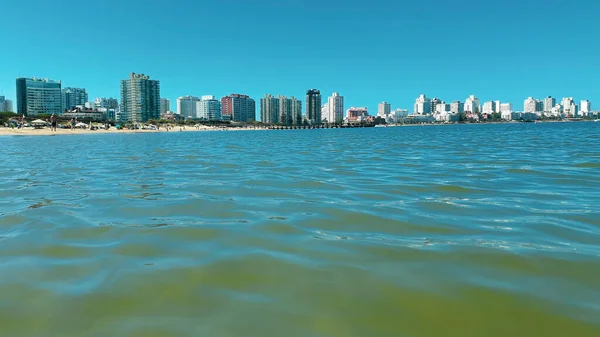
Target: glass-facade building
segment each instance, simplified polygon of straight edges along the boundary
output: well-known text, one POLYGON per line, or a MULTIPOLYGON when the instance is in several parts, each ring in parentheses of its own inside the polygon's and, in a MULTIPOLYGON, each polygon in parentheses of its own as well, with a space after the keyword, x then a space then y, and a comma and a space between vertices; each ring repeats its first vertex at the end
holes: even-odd
POLYGON ((16 78, 17 109, 17 113, 30 116, 36 116, 42 114, 61 114, 63 110, 62 105, 62 101, 61 82, 51 80, 44 78, 16 78))
POLYGON ((63 89, 62 90, 62 106, 63 110, 66 109, 71 109, 77 106, 84 106, 88 101, 88 94, 85 88, 76 88, 68 87, 63 89))
POLYGON ((321 95, 319 90, 315 89, 309 89, 306 94, 306 116, 309 121, 314 124, 321 124, 321 114, 322 100, 321 95))
POLYGON ((149 76, 142 74, 131 73, 129 79, 125 80, 121 80, 121 106, 119 116, 119 120, 123 122, 131 122, 136 123, 141 122, 145 122, 151 119, 160 119, 160 86, 158 80, 150 80, 149 76))

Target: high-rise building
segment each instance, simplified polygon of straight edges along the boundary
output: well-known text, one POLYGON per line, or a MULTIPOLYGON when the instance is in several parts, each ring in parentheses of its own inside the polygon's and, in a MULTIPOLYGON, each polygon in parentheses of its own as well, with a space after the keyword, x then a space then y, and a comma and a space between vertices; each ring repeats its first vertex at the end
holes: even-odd
POLYGON ((524 101, 524 105, 523 112, 535 112, 536 110, 536 101, 533 97, 529 97, 524 101))
POLYGON ((501 112, 501 101, 497 100, 495 101, 494 102, 494 112, 498 113, 501 112))
POLYGON ((321 110, 321 117, 323 122, 327 122, 328 121, 329 107, 329 102, 326 102, 326 103, 322 105, 321 110))
POLYGON ((551 97, 550 95, 543 100, 543 111, 546 112, 551 112, 553 107, 555 107, 556 103, 556 99, 551 97))
POLYGON ((297 99, 293 97, 290 98, 291 102, 291 112, 294 119, 293 124, 299 125, 302 124, 303 119, 302 118, 302 101, 297 99))
POLYGON ((119 108, 119 104, 117 99, 111 97, 109 98, 100 97, 102 98, 95 98, 94 103, 96 109, 103 108, 116 110, 119 108))
POLYGON ((391 104, 388 103, 384 101, 378 104, 378 113, 377 115, 381 117, 385 117, 389 115, 391 112, 391 104))
POLYGON ((224 120, 231 120, 237 122, 247 122, 255 120, 256 110, 255 100, 246 95, 236 94, 232 94, 221 98, 221 115, 224 120))
POLYGON ((591 102, 588 100, 581 100, 580 105, 580 111, 582 114, 586 114, 586 115, 592 112, 591 102))
POLYGON ((210 95, 201 96, 201 100, 196 103, 197 118, 204 120, 212 121, 221 120, 221 102, 214 97, 216 96, 210 95))
POLYGON ((567 116, 575 116, 575 112, 571 111, 572 106, 576 104, 575 103, 573 97, 564 97, 562 100, 561 104, 563 108, 563 113, 567 116))
POLYGON ((88 94, 85 88, 79 88, 67 87, 62 89, 62 110, 68 109, 70 110, 77 106, 84 106, 88 101, 88 94))
POLYGON ((328 100, 326 104, 327 108, 326 110, 326 114, 322 115, 322 120, 326 120, 329 123, 341 123, 344 118, 344 97, 339 95, 339 93, 335 92, 328 98, 328 100))
POLYGON ((498 112, 503 113, 512 113, 513 111, 512 103, 501 103, 500 111, 498 112))
POLYGON ((61 82, 51 80, 44 78, 16 78, 17 107, 17 112, 20 114, 35 116, 41 114, 54 114, 58 115, 62 113, 62 105, 61 82))
POLYGON ((320 91, 316 89, 309 89, 306 94, 306 112, 307 118, 311 123, 316 124, 321 124, 321 111, 322 101, 320 91))
POLYGON ((158 80, 151 80, 148 75, 138 74, 131 72, 129 79, 121 80, 121 104, 119 118, 122 121, 135 122, 145 122, 151 119, 160 119, 160 85, 158 80))
POLYGON ((5 96, 0 96, 0 112, 13 112, 13 102, 10 100, 5 98, 5 96))
POLYGON ((166 112, 171 111, 170 108, 170 100, 166 98, 160 98, 160 113, 163 114, 168 113, 166 112))
POLYGON ((434 98, 431 100, 430 109, 430 113, 435 113, 437 105, 441 104, 443 102, 438 98, 434 98))
POLYGON ((433 113, 443 113, 450 112, 451 110, 451 106, 450 104, 446 104, 443 100, 442 102, 436 105, 436 111, 433 113))
POLYGON ((279 99, 268 93, 265 97, 260 99, 260 114, 261 122, 267 124, 273 124, 278 123, 279 119, 279 99))
POLYGON ((286 125, 300 124, 302 121, 302 102, 294 97, 288 98, 280 94, 278 97, 279 104, 278 113, 278 123, 286 125))
POLYGON ((463 113, 464 111, 464 103, 463 103, 459 101, 455 101, 450 104, 450 111, 453 113, 463 113))
POLYGON ((493 101, 487 101, 489 102, 484 102, 482 110, 482 113, 487 114, 491 114, 495 112, 496 112, 495 107, 495 102, 493 101))
POLYGON ((197 118, 197 104, 200 100, 200 98, 195 96, 191 96, 182 96, 177 99, 177 113, 181 116, 185 118, 197 118))
POLYGON ((427 97, 426 96, 425 94, 421 94, 416 100, 414 106, 414 113, 417 114, 429 114, 431 111, 431 99, 427 97))
POLYGON ((464 112, 478 113, 479 111, 480 105, 480 101, 475 95, 471 95, 465 100, 464 107, 464 112))

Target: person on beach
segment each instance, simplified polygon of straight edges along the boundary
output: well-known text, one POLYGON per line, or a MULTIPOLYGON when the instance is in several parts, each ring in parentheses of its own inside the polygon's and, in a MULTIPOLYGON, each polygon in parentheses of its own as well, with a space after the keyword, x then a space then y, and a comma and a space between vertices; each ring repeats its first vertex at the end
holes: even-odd
POLYGON ((72 118, 70 122, 71 124, 71 131, 74 131, 76 123, 76 122, 75 118, 72 118))
POLYGON ((51 124, 51 131, 56 131, 57 125, 57 120, 55 115, 53 113, 50 118, 51 124))

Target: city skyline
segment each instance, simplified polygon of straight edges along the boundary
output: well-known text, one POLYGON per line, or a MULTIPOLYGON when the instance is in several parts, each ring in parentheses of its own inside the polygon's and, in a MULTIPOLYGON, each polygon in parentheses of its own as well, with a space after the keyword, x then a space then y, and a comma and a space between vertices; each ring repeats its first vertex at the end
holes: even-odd
MULTIPOLYGON (((132 73, 129 80, 121 80, 121 105, 115 98, 96 98, 94 102, 88 101, 88 94, 86 88, 62 87, 62 81, 45 78, 16 78, 16 89, 20 94, 17 101, 17 113, 36 115, 43 113, 59 113, 79 107, 85 109, 102 109, 106 113, 111 114, 121 121, 145 121, 149 119, 158 119, 163 114, 170 112, 170 99, 160 97, 160 80, 150 80, 149 75, 132 73), (132 99, 142 105, 131 105, 132 99), (58 96, 60 111, 56 105, 58 96)), ((301 123, 305 120, 311 124, 341 120, 344 107, 344 97, 335 92, 323 103, 320 91, 316 89, 308 89, 306 93, 306 104, 303 112, 301 102, 291 96, 291 104, 283 94, 278 96, 276 106, 265 101, 276 98, 268 94, 260 102, 260 110, 256 111, 256 104, 253 98, 243 94, 230 94, 219 99, 213 95, 204 95, 200 98, 195 96, 182 96, 177 99, 177 113, 184 117, 211 120, 231 120, 237 122, 247 122, 255 120, 283 123, 289 125, 301 123), (267 106, 268 113, 263 106, 267 106)), ((475 95, 471 95, 462 102, 458 99, 449 103, 436 97, 432 98, 422 93, 415 101, 412 113, 419 115, 429 115, 441 113, 476 113, 491 114, 496 113, 509 114, 513 112, 540 113, 556 116, 578 117, 594 112, 591 100, 581 99, 578 105, 573 97, 564 97, 558 104, 556 99, 550 95, 542 99, 530 97, 524 100, 523 109, 514 108, 512 102, 504 102, 497 100, 483 102, 475 95)), ((389 116, 392 110, 391 104, 384 101, 378 104, 376 116, 389 116)), ((2 101, 0 108, 12 107, 12 102, 1 95, 2 101)), ((395 107, 394 111, 401 110, 403 114, 409 109, 395 107)), ((369 108, 364 106, 365 112, 369 108)))
MULTIPOLYGON (((595 58, 596 44, 589 44, 589 38, 598 35, 600 28, 592 23, 600 9, 597 3, 573 3, 566 7, 555 1, 540 6, 534 1, 509 1, 495 3, 467 0, 456 3, 436 1, 390 3, 381 1, 370 2, 368 6, 355 1, 332 1, 309 8, 294 2, 262 1, 258 3, 232 5, 216 2, 208 6, 176 0, 165 5, 134 0, 91 2, 70 7, 52 6, 45 1, 33 0, 29 3, 10 1, 3 5, 3 13, 27 13, 32 23, 51 17, 58 22, 65 22, 84 13, 101 11, 110 25, 87 25, 72 32, 73 38, 82 41, 106 41, 108 48, 94 49, 84 57, 67 57, 81 52, 81 48, 57 35, 26 25, 3 36, 3 43, 15 51, 0 54, 0 94, 16 102, 14 78, 38 76, 61 80, 65 86, 86 88, 91 97, 119 97, 118 80, 131 71, 146 73, 160 80, 162 97, 172 100, 187 93, 220 97, 240 92, 256 99, 268 92, 302 97, 308 88, 318 88, 324 98, 335 91, 345 95, 345 106, 367 106, 370 111, 377 111, 377 104, 384 100, 396 107, 411 109, 415 98, 424 91, 449 102, 475 92, 482 101, 498 100, 519 106, 525 97, 576 97, 600 102, 600 91, 596 84, 600 74, 595 58), (458 18, 475 11, 484 11, 502 20, 499 24, 484 16, 470 14, 468 24, 459 19, 443 20, 439 18, 458 18), (178 45, 185 42, 191 52, 182 53, 151 42, 159 40, 178 45), (130 39, 121 39, 122 32, 133 31, 140 23, 148 26, 143 35, 130 39), (425 7, 434 8, 441 16, 415 16, 415 12, 425 7), (158 28, 153 20, 166 15, 179 18, 158 28), (557 15, 576 18, 565 25, 546 18, 557 15), (206 20, 190 25, 198 11, 209 14, 206 20), (283 49, 266 41, 290 41, 283 49), (229 20, 225 26, 220 23, 225 7, 229 20), (361 26, 350 24, 352 17, 361 17, 361 26), (567 40, 577 51, 560 45, 567 40), (214 53, 199 53, 198 50, 214 50, 214 53), (231 44, 232 36, 242 36, 231 44), (127 20, 134 14, 138 21, 127 20), (182 13, 180 4, 189 9, 182 13), (551 50, 539 49, 546 44, 551 50)), ((6 15, 4 25, 21 26, 18 16, 6 15)))

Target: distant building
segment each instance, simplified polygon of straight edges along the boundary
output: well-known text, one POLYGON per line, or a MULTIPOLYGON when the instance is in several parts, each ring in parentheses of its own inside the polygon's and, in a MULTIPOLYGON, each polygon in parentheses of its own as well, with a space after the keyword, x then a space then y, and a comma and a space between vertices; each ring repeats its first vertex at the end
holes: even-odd
POLYGON ((62 105, 61 82, 43 78, 16 78, 17 107, 17 113, 32 116, 36 116, 40 114, 54 114, 58 115, 62 113, 62 105))
POLYGON ((421 94, 416 100, 414 106, 414 113, 417 114, 429 114, 431 111, 431 99, 426 96, 425 94, 421 94))
POLYGON ((464 111, 464 103, 463 103, 459 101, 455 101, 450 104, 451 107, 450 110, 453 113, 463 113, 464 111))
POLYGON ((14 112, 13 107, 13 102, 10 100, 5 98, 5 96, 0 96, 0 112, 14 112))
POLYGON ((279 122, 279 99, 270 94, 266 94, 265 97, 260 99, 260 114, 261 122, 267 124, 275 124, 279 122))
POLYGON ((451 104, 447 104, 443 101, 437 104, 436 105, 436 111, 433 113, 450 113, 451 111, 451 104))
POLYGON ((480 105, 480 101, 475 95, 471 95, 465 100, 464 107, 464 112, 478 113, 479 111, 480 105))
POLYGON ((326 102, 326 103, 322 105, 321 110, 321 117, 323 122, 327 122, 328 121, 329 107, 329 102, 326 102))
POLYGON ((69 109, 65 110, 61 117, 66 118, 75 118, 78 120, 83 120, 102 121, 107 119, 106 112, 98 109, 91 109, 76 107, 78 108, 69 109))
POLYGON ((221 115, 223 120, 231 120, 237 122, 247 122, 255 120, 256 110, 256 105, 255 100, 246 95, 236 94, 232 94, 221 98, 221 115))
POLYGON ((77 106, 85 106, 88 101, 88 94, 85 88, 79 88, 67 87, 62 89, 62 110, 66 109, 70 110, 77 106))
POLYGON ((138 74, 131 72, 129 79, 121 80, 121 105, 119 117, 120 121, 136 122, 145 122, 151 119, 160 119, 160 85, 158 80, 151 80, 148 75, 138 74))
POLYGON ((431 100, 430 109, 429 113, 431 114, 435 113, 437 106, 437 105, 442 104, 442 101, 438 98, 434 98, 431 100))
POLYGON ((502 113, 512 113, 513 111, 512 103, 501 103, 500 110, 499 112, 502 113))
POLYGON ((348 120, 352 120, 357 118, 364 117, 368 116, 368 111, 366 107, 352 107, 347 110, 346 115, 346 116, 348 120))
POLYGON ((214 121, 221 120, 221 102, 214 97, 216 96, 209 95, 205 95, 207 96, 202 96, 200 101, 196 102, 196 109, 197 113, 196 117, 203 120, 214 121))
POLYGON ((306 94, 306 112, 307 118, 311 123, 316 124, 321 124, 321 113, 322 101, 320 91, 316 89, 309 89, 306 94))
POLYGON ((499 113, 501 110, 501 103, 502 105, 501 101, 497 100, 493 102, 494 104, 494 111, 495 113, 499 113))
POLYGON ((288 98, 280 94, 278 97, 279 106, 278 111, 279 115, 278 119, 278 123, 286 125, 297 125, 302 123, 302 102, 294 97, 288 98))
POLYGON ((571 109, 574 104, 575 106, 575 103, 573 97, 565 97, 564 99, 563 97, 561 104, 563 108, 563 113, 568 117, 573 117, 576 115, 574 111, 571 109))
POLYGON ((524 105, 523 112, 536 112, 536 101, 533 97, 529 97, 524 101, 524 105))
POLYGON ((343 121, 344 117, 344 97, 340 96, 338 92, 334 92, 331 96, 329 96, 326 104, 327 108, 326 110, 326 114, 322 115, 322 120, 326 120, 329 123, 339 123, 343 121))
POLYGON ((170 108, 170 100, 166 98, 160 98, 160 111, 161 115, 167 113, 165 112, 171 111, 170 108))
POLYGON ((581 100, 580 105, 580 112, 583 114, 587 115, 592 112, 592 108, 591 103, 589 100, 581 100))
POLYGON ((200 98, 195 96, 191 96, 182 96, 177 99, 177 112, 181 117, 188 118, 197 118, 197 104, 200 100, 200 98))
POLYGON ((543 103, 543 111, 546 112, 551 112, 553 107, 555 107, 556 103, 556 99, 551 97, 552 96, 547 96, 549 97, 544 98, 543 103))
POLYGON ((378 113, 377 115, 384 118, 388 116, 391 112, 391 104, 388 103, 384 101, 378 104, 378 113))
POLYGON ((95 98, 94 102, 95 106, 96 109, 103 108, 119 110, 119 104, 117 99, 110 97, 111 98, 107 98, 101 97, 103 98, 95 98))
POLYGON ((491 114, 495 112, 496 112, 495 106, 495 102, 493 101, 488 101, 483 104, 482 113, 485 114, 491 114))

